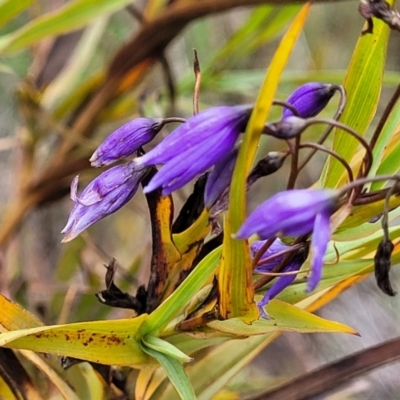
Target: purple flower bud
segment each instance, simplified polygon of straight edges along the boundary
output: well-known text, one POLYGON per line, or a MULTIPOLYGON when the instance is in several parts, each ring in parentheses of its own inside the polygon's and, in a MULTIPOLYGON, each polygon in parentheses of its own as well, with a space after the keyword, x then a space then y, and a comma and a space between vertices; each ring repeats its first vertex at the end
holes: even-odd
POLYGON ((163 168, 156 174, 145 188, 144 192, 148 193, 162 186, 162 194, 167 195, 180 188, 190 181, 199 174, 204 172, 223 158, 233 148, 240 133, 244 131, 252 110, 250 106, 222 106, 206 110, 192 117, 174 131, 152 150, 134 161, 139 165, 165 164, 163 168))
POLYGON ((116 166, 106 171, 90 182, 79 197, 77 196, 78 175, 71 184, 71 198, 75 203, 68 220, 67 224, 61 232, 65 234, 62 242, 68 242, 76 237, 90 226, 101 219, 115 212, 128 202, 134 195, 142 178, 147 174, 149 168, 139 167, 132 162, 116 166))
MULTIPOLYGON (((335 85, 316 82, 310 82, 301 86, 293 92, 287 100, 288 103, 295 107, 298 112, 298 116, 305 119, 316 116, 319 113, 324 109, 335 92, 335 85)), ((290 109, 284 107, 283 112, 282 119, 285 119, 290 116, 294 115, 290 109)))
POLYGON ((332 190, 318 190, 303 189, 299 190, 291 190, 278 193, 262 204, 250 215, 241 227, 236 235, 237 238, 242 239, 248 238, 255 233, 263 240, 274 238, 279 234, 290 236, 307 235, 314 231, 311 244, 312 257, 311 264, 312 271, 308 281, 308 291, 314 290, 320 279, 322 271, 323 260, 330 237, 330 216, 335 211, 337 204, 337 192, 332 190))
POLYGON ((204 201, 206 209, 210 209, 220 197, 229 186, 232 180, 232 176, 238 153, 239 148, 234 148, 221 160, 215 164, 214 168, 208 175, 205 187, 204 201))
POLYGON ((90 159, 91 165, 94 167, 100 167, 109 165, 116 161, 132 155, 138 148, 150 142, 162 128, 162 119, 144 118, 137 118, 125 124, 110 134, 96 150, 90 159))

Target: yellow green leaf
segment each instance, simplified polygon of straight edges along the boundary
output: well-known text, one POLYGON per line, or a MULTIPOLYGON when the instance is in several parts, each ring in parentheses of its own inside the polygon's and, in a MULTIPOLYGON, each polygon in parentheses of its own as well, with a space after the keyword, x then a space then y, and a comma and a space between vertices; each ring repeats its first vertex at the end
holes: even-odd
POLYGON ((0 294, 0 309, 2 310, 0 314, 0 324, 7 330, 12 331, 21 329, 25 329, 42 326, 43 324, 41 321, 17 304, 8 299, 4 296, 0 294))
MULTIPOLYGON (((359 38, 344 82, 344 86, 347 93, 347 104, 341 119, 342 122, 354 129, 360 134, 364 136, 375 114, 377 108, 382 85, 386 55, 387 46, 390 29, 385 23, 375 18, 373 34, 364 35, 359 38)), ((349 163, 358 147, 359 143, 355 138, 347 133, 336 129, 334 141, 333 150, 337 152, 349 163)), ((326 187, 333 188, 337 187, 344 169, 340 162, 333 158, 328 158, 320 182, 321 186, 326 187)), ((393 5, 393 0, 388 2, 393 5)))
POLYGON ((166 355, 175 359, 183 363, 189 362, 193 360, 193 359, 185 354, 174 346, 168 342, 160 338, 149 335, 146 336, 141 339, 145 346, 153 350, 166 355))
POLYGON ((155 358, 162 366, 166 373, 170 381, 173 385, 179 396, 183 400, 196 400, 196 397, 194 393, 193 388, 190 382, 182 365, 174 358, 163 353, 160 353, 146 346, 142 342, 142 347, 143 351, 155 358))
MULTIPOLYGON (((268 334, 251 337, 244 339, 231 340, 218 346, 213 348, 208 354, 195 363, 187 366, 187 373, 197 396, 197 400, 208 400, 215 394, 233 377, 249 363, 269 344, 277 337, 276 333, 272 334, 268 334)), ((154 396, 152 396, 152 400, 176 400, 176 394, 170 384, 166 389, 156 391, 154 396)))
POLYGON ((1 38, 0 43, 0 51, 7 54, 21 50, 47 37, 61 34, 75 30, 93 21, 96 17, 108 15, 123 8, 132 2, 129 0, 75 0, 54 11, 39 17, 33 20, 17 31, 1 38))
POLYGON ((2 0, 0 3, 0 27, 6 23, 32 4, 35 0, 17 0, 19 1, 11 0, 2 0))
POLYGON ((67 356, 104 364, 121 365, 140 365, 149 361, 149 357, 143 352, 137 339, 138 330, 149 315, 145 314, 135 318, 104 321, 95 321, 24 329, 0 334, 0 346, 18 349, 25 349, 34 351, 67 356))
POLYGON ((317 332, 333 332, 357 334, 354 329, 338 322, 327 320, 284 302, 274 299, 264 308, 271 318, 270 320, 260 319, 250 324, 246 324, 238 318, 231 319, 224 321, 213 321, 207 325, 218 331, 239 336, 248 336, 264 334, 269 332, 284 331, 292 331, 304 333, 317 332))
POLYGON ((194 243, 203 240, 211 230, 211 225, 209 219, 209 213, 207 210, 203 210, 203 211, 197 219, 189 228, 182 232, 178 234, 173 234, 173 241, 176 247, 181 254, 187 253, 194 243))
POLYGON ((258 317, 258 311, 254 303, 254 295, 251 262, 247 241, 233 239, 232 234, 236 233, 246 217, 246 179, 254 160, 263 126, 268 116, 279 80, 307 17, 311 4, 307 3, 301 10, 283 38, 273 58, 266 75, 245 133, 238 157, 233 176, 229 195, 231 200, 224 225, 224 233, 223 254, 219 272, 220 313, 223 318, 240 317, 250 323, 258 317))
POLYGON ((152 334, 155 336, 181 311, 185 309, 190 300, 194 297, 214 272, 217 269, 221 254, 221 249, 217 248, 205 257, 195 268, 181 284, 156 310, 152 312, 144 323, 140 330, 141 335, 152 334))

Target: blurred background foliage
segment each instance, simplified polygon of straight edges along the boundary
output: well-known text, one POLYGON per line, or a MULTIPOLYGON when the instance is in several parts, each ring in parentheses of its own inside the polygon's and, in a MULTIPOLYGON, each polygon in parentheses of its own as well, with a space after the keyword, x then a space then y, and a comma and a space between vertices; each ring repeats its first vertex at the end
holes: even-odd
MULTIPOLYGON (((202 72, 200 109, 216 105, 254 102, 269 62, 283 33, 301 7, 297 4, 221 7, 221 12, 174 21, 162 24, 169 8, 182 6, 184 16, 185 1, 91 1, 21 0, 16 2, 0 0, 0 118, 1 122, 0 137, 0 204, 2 219, 0 227, 0 292, 16 301, 48 324, 131 317, 132 311, 108 308, 98 302, 94 294, 104 288, 105 265, 113 256, 118 262, 116 281, 122 290, 133 293, 139 285, 147 282, 151 249, 149 220, 143 194, 138 193, 126 207, 92 227, 76 240, 61 246, 61 231, 73 203, 67 197, 70 180, 79 172, 84 184, 99 173, 89 167, 88 158, 104 137, 123 123, 139 115, 158 117, 191 115, 193 88, 193 49, 197 50, 202 72), (71 6, 70 19, 47 21, 43 16, 57 12, 66 6, 71 6), (26 35, 33 22, 42 19, 34 34, 26 35), (160 25, 150 24, 159 17, 160 25)), ((322 316, 348 324, 362 333, 361 337, 332 334, 308 334, 285 333, 245 362, 237 362, 237 367, 220 376, 216 390, 205 391, 202 398, 227 399, 242 398, 355 351, 400 335, 398 297, 390 298, 374 288, 369 278, 343 294, 318 312, 322 316)), ((357 12, 357 1, 335 1, 314 4, 279 86, 277 97, 283 99, 301 83, 309 81, 342 82, 364 22, 357 12)), ((373 372, 338 388, 325 398, 398 398, 400 364, 393 364, 373 372)), ((392 34, 389 44, 381 105, 385 103, 400 77, 399 34, 392 34)), ((282 168, 274 178, 255 184, 249 195, 249 207, 253 208, 270 195, 283 187, 288 169, 282 168)), ((304 170, 298 181, 298 187, 306 187, 316 181, 325 158, 322 154, 304 170)), ((93 379, 88 390, 82 382, 79 399, 95 399, 96 387, 93 379)), ((175 209, 179 209, 191 188, 186 188, 175 195, 175 209)), ((237 343, 230 350, 243 360, 247 352, 237 343)), ((270 150, 279 149, 281 144, 270 139, 260 145, 270 150)), ((334 114, 335 104, 331 104, 323 114, 334 114)), ((393 282, 399 281, 400 272, 394 269, 393 282)), ((306 133, 312 137, 321 131, 316 128, 306 133)), ((50 390, 51 398, 59 398, 58 392, 50 390)), ((40 373, 32 369, 31 374, 40 380, 40 373)), ((275 109, 270 119, 280 117, 275 109)), ((67 374, 75 374, 72 367, 67 374)))

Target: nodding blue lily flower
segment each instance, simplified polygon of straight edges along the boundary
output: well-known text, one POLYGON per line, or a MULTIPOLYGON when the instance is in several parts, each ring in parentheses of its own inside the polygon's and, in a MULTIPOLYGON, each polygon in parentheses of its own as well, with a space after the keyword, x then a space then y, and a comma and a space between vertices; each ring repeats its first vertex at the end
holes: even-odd
POLYGON ((146 118, 137 118, 125 124, 110 134, 96 150, 90 159, 91 165, 94 167, 100 167, 109 165, 119 160, 127 157, 131 155, 140 147, 150 142, 162 128, 162 119, 146 118))
MULTIPOLYGON (((297 275, 293 274, 293 275, 280 276, 265 294, 261 301, 257 303, 257 305, 260 311, 260 315, 264 318, 268 318, 267 314, 264 312, 263 307, 267 305, 270 300, 274 298, 294 281, 297 275)), ((308 251, 303 251, 299 253, 296 253, 288 264, 284 268, 281 272, 290 272, 299 271, 307 256, 308 251)), ((283 254, 273 259, 269 260, 255 268, 254 272, 261 274, 272 271, 283 259, 287 254, 283 254)), ((284 244, 280 239, 276 239, 268 249, 266 250, 261 259, 265 259, 290 248, 291 246, 284 244)), ((261 248, 265 243, 265 241, 255 241, 250 246, 251 255, 254 258, 261 248)))
POLYGON ((138 165, 145 165, 164 164, 163 168, 154 176, 144 190, 146 194, 161 187, 163 195, 167 195, 180 188, 197 176, 214 165, 229 153, 234 146, 239 136, 245 129, 252 110, 252 106, 221 106, 208 109, 192 117, 176 129, 157 146, 146 154, 134 160, 138 165))
POLYGON ((213 169, 207 177, 206 185, 205 186, 204 201, 206 209, 210 209, 217 201, 230 185, 232 178, 234 168, 238 154, 239 148, 233 148, 223 159, 216 163, 213 169))
POLYGON ((79 197, 77 196, 78 175, 71 184, 71 198, 75 204, 69 216, 68 222, 62 231, 65 235, 62 241, 64 243, 72 240, 94 223, 115 212, 128 202, 133 197, 137 190, 140 182, 148 172, 148 168, 144 167, 139 167, 132 162, 125 164, 116 166, 106 171, 90 182, 79 197))
MULTIPOLYGON (((292 93, 287 100, 287 102, 296 108, 299 117, 304 119, 316 116, 318 114, 325 108, 334 94, 336 89, 335 85, 316 82, 310 82, 301 86, 292 93)), ((294 115, 290 109, 284 107, 283 111, 282 120, 294 115)))
POLYGON ((314 290, 321 278, 322 272, 323 260, 330 238, 330 217, 337 207, 338 192, 333 190, 323 190, 301 189, 297 190, 291 190, 278 193, 262 204, 248 217, 235 236, 240 239, 245 239, 257 233, 261 240, 275 238, 279 234, 291 236, 307 235, 313 233, 311 244, 312 259, 311 262, 311 273, 309 277, 307 290, 310 292, 314 290))

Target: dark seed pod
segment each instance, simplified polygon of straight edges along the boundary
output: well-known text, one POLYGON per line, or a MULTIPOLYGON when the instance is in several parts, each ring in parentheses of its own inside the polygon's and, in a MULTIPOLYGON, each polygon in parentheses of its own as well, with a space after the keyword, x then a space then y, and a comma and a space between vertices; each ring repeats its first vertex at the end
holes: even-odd
POLYGON ((389 273, 391 265, 391 255, 394 248, 393 243, 389 240, 383 239, 380 243, 374 258, 375 270, 375 276, 378 287, 386 294, 390 296, 395 296, 396 294, 391 285, 389 277, 389 273))

